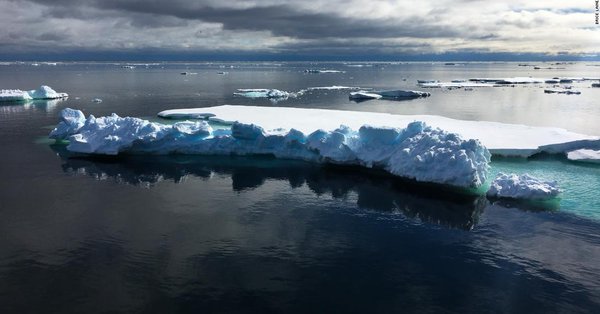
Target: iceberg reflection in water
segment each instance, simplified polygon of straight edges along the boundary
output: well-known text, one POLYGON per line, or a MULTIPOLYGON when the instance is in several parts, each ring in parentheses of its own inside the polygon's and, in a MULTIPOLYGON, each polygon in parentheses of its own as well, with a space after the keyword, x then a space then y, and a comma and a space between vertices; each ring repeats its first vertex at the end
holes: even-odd
POLYGON ((90 176, 100 180, 113 180, 125 184, 146 187, 150 187, 163 181, 183 182, 189 175, 209 180, 214 175, 231 177, 232 189, 239 192, 260 187, 268 180, 288 181, 292 189, 306 185, 315 195, 330 195, 335 199, 347 199, 350 194, 356 195, 357 206, 362 210, 373 210, 384 213, 399 214, 424 222, 437 224, 449 227, 470 230, 476 225, 479 215, 488 203, 485 196, 466 194, 451 188, 447 188, 437 185, 422 184, 393 177, 382 173, 366 170, 358 167, 352 168, 328 165, 318 165, 298 161, 280 160, 268 157, 178 156, 134 156, 104 157, 72 156, 60 145, 51 146, 63 159, 63 170, 68 173, 90 176))

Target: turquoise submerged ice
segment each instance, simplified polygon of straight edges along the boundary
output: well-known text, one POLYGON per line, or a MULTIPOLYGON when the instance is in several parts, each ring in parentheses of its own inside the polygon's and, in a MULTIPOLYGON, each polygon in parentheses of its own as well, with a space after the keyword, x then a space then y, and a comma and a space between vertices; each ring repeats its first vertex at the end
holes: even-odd
POLYGON ((186 121, 168 125, 130 117, 109 116, 96 118, 91 115, 87 118, 78 110, 66 109, 61 112, 61 121, 49 136, 58 140, 69 139, 68 150, 72 152, 113 155, 121 153, 142 153, 165 154, 171 153, 221 155, 246 155, 269 154, 279 158, 296 159, 316 162, 363 166, 382 169, 394 175, 419 181, 451 185, 460 187, 477 188, 485 182, 489 168, 490 152, 477 140, 463 140, 456 134, 430 127, 422 122, 411 122, 405 129, 363 126, 357 131, 344 126, 332 131, 316 130, 309 135, 294 129, 288 130, 280 129, 267 131, 254 124, 233 123, 231 129, 215 130, 205 121, 190 122, 186 121))

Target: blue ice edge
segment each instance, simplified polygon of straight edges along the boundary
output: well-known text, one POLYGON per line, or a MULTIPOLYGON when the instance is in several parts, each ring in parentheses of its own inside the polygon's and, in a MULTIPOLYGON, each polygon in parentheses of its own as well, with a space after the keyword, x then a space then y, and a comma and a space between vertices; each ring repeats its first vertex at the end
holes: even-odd
MULTIPOLYGON (((458 188, 477 194, 485 193, 491 153, 476 139, 463 140, 459 135, 431 127, 420 121, 411 122, 404 128, 375 127, 364 125, 357 130, 342 126, 332 131, 316 130, 308 135, 294 129, 289 130, 279 129, 267 131, 253 124, 232 123, 231 127, 215 129, 206 121, 183 121, 168 125, 131 117, 120 117, 116 114, 97 118, 91 115, 87 119, 81 111, 66 108, 61 113, 61 121, 50 134, 50 138, 60 141, 68 140, 66 148, 69 152, 97 155, 142 154, 251 155, 269 155, 283 159, 301 160, 318 163, 353 166, 381 170, 398 177, 422 183, 430 183, 458 188)), ((529 199, 528 195, 540 196, 518 180, 503 180, 504 191, 518 191, 517 195, 497 193, 489 196, 529 199)), ((537 185, 546 183, 537 181, 537 185)), ((554 198, 558 193, 550 195, 554 198)))

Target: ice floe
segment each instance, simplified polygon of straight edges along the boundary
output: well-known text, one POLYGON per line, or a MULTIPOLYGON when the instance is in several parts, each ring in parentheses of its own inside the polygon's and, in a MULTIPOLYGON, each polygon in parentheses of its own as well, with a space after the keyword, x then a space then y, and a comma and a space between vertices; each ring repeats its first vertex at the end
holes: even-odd
POLYGON ((576 161, 585 162, 596 163, 600 163, 600 150, 586 149, 579 149, 577 150, 571 151, 567 153, 567 157, 569 160, 576 161))
POLYGON ((317 69, 308 69, 303 72, 313 74, 330 73, 344 73, 344 71, 337 70, 333 70, 323 69, 325 70, 317 69))
POLYGON ((546 127, 536 127, 495 122, 458 120, 438 116, 424 115, 399 115, 380 113, 317 109, 246 106, 233 106, 228 105, 204 108, 167 110, 159 113, 159 117, 170 118, 198 118, 205 114, 211 114, 204 118, 224 123, 231 123, 236 122, 259 125, 266 129, 272 129, 283 128, 288 130, 293 129, 308 133, 318 129, 332 130, 342 125, 357 129, 366 124, 375 126, 388 127, 404 126, 413 121, 422 121, 431 126, 440 128, 449 132, 460 134, 462 138, 471 139, 479 139, 494 155, 527 157, 540 152, 557 153, 564 153, 578 149, 594 147, 600 150, 600 137, 575 133, 560 128, 546 127))
POLYGON ((59 99, 68 97, 68 93, 58 93, 48 86, 42 85, 41 87, 35 90, 26 91, 18 90, 0 90, 0 101, 19 101, 38 100, 42 100, 59 99))
POLYGON ((246 97, 251 98, 258 98, 281 99, 286 99, 290 97, 296 97, 298 93, 286 92, 288 91, 283 91, 276 89, 237 89, 237 92, 234 93, 234 95, 246 97))
POLYGON ((499 84, 503 85, 522 84, 537 84, 544 83, 544 79, 535 78, 531 77, 514 77, 510 78, 472 78, 468 80, 470 81, 499 84))
POLYGON ((557 182, 553 181, 543 181, 527 174, 520 175, 499 173, 492 182, 490 188, 486 194, 490 197, 518 199, 537 200, 545 200, 555 198, 558 196, 561 191, 558 186, 557 182))
POLYGON ((383 99, 399 100, 400 99, 411 99, 416 98, 429 97, 431 93, 421 91, 405 90, 388 90, 386 91, 362 91, 354 92, 350 93, 349 98, 355 100, 383 99))
POLYGON ((205 121, 186 121, 168 125, 130 117, 109 116, 96 118, 90 115, 86 120, 80 110, 65 109, 61 113, 61 121, 50 134, 51 138, 59 140, 69 139, 68 150, 72 152, 114 155, 121 153, 142 153, 165 154, 174 153, 216 155, 256 155, 269 154, 279 158, 297 159, 315 162, 365 166, 384 170, 394 175, 422 182, 436 183, 469 188, 477 188, 485 182, 489 166, 490 152, 478 140, 463 140, 458 135, 428 126, 423 122, 416 121, 408 123, 405 128, 386 128, 364 125, 356 130, 342 125, 331 131, 316 129, 306 134, 296 129, 284 130, 280 129, 266 130, 255 124, 234 123, 230 130, 215 130, 205 121))
POLYGON ((381 95, 374 93, 366 91, 359 91, 355 92, 351 92, 349 96, 350 99, 355 100, 364 100, 377 99, 381 99, 382 97, 381 95))
POLYGON ((451 82, 441 82, 421 83, 417 84, 421 87, 426 88, 463 88, 486 87, 494 87, 499 85, 491 83, 471 82, 455 80, 451 82))
POLYGON ((573 95, 577 95, 581 94, 581 92, 576 90, 573 90, 569 88, 563 88, 561 89, 546 89, 545 88, 544 93, 551 94, 560 94, 573 95))

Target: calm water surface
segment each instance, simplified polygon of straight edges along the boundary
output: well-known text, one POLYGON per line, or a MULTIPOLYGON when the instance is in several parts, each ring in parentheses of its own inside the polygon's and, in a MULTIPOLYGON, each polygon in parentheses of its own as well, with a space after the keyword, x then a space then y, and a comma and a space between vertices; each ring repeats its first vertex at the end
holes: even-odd
MULTIPOLYGON (((343 65, 290 63, 162 64, 123 69, 114 64, 87 63, 52 66, 0 65, 0 88, 33 88, 43 83, 70 94, 69 100, 0 106, 0 311, 4 313, 218 312, 357 312, 430 312, 477 313, 488 312, 591 313, 600 311, 600 167, 572 163, 556 157, 540 156, 531 160, 494 159, 492 171, 528 172, 546 179, 558 180, 565 190, 561 202, 555 205, 491 201, 478 195, 465 195, 429 186, 419 186, 356 168, 330 167, 264 158, 178 156, 105 158, 75 158, 44 139, 63 107, 81 108, 87 114, 103 115, 113 113, 151 118, 163 109, 231 104, 274 106, 269 100, 254 100, 231 96, 237 88, 276 88, 293 91, 315 86, 346 85, 379 88, 414 88, 415 79, 455 79, 475 77, 540 76, 599 76, 596 69, 585 64, 567 65, 565 70, 535 70, 511 64, 472 64, 457 66, 422 64, 378 64, 359 68, 343 65), (307 68, 341 69, 346 73, 310 75, 301 72, 307 68), (198 72, 189 76, 179 75, 181 71, 198 72), (103 103, 93 103, 92 98, 101 98, 103 103)), ((355 103, 348 101, 346 91, 312 92, 300 98, 277 102, 278 106, 311 107, 413 114, 436 114, 451 117, 564 127, 577 132, 599 135, 600 89, 591 89, 588 82, 574 85, 583 92, 580 96, 546 95, 540 87, 509 87, 474 90, 433 90, 429 99, 402 102, 378 101, 355 103)))

